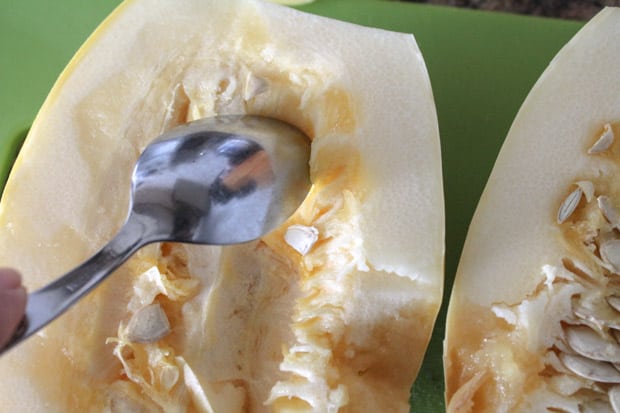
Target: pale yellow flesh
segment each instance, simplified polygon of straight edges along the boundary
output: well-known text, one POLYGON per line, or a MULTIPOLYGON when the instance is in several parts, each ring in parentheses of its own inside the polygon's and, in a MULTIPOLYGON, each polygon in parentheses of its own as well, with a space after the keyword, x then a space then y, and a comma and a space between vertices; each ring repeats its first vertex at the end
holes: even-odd
POLYGON ((561 267, 563 257, 579 258, 564 237, 568 233, 557 222, 558 209, 578 181, 589 180, 595 183, 595 197, 602 191, 617 193, 617 177, 620 172, 617 144, 605 155, 588 155, 587 151, 602 132, 605 123, 612 123, 618 137, 617 123, 620 119, 620 9, 609 8, 600 13, 561 50, 533 88, 518 114, 505 141, 471 223, 459 266, 449 307, 445 351, 447 399, 453 412, 543 411, 548 407, 560 408, 565 401, 548 390, 542 357, 549 346, 561 338, 560 316, 570 305, 571 296, 566 288, 559 299, 559 293, 548 293, 549 300, 537 300, 550 289, 552 272, 561 267), (531 313, 518 313, 517 306, 527 300, 531 313), (513 323, 513 314, 517 314, 517 328, 513 323))
POLYGON ((257 242, 232 248, 156 245, 144 249, 97 290, 50 327, 0 360, 0 411, 116 411, 128 408, 173 411, 408 411, 409 390, 419 368, 440 303, 443 278, 444 220, 438 130, 430 83, 419 51, 412 36, 359 27, 253 1, 135 0, 123 4, 85 44, 58 81, 38 115, 12 173, 0 205, 0 263, 23 271, 28 289, 38 288, 87 258, 109 240, 122 223, 127 211, 131 170, 141 150, 152 139, 178 123, 220 113, 253 113, 277 117, 295 124, 313 138, 311 168, 314 187, 307 201, 285 226, 257 242), (182 295, 155 297, 169 317, 173 333, 152 345, 122 345, 122 336, 141 287, 140 275, 155 266, 182 295), (287 227, 294 224, 316 227, 320 238, 304 258, 283 240, 287 227), (157 363, 138 363, 146 355, 164 357, 157 363), (134 356, 135 371, 120 363, 134 356), (171 389, 161 390, 165 383, 175 383, 171 389), (136 381, 151 381, 141 387, 136 381))

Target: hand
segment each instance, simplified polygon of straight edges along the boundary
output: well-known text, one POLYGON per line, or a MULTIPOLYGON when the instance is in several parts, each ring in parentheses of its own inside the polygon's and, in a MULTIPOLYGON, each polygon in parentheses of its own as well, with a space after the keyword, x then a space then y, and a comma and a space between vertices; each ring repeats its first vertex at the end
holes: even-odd
POLYGON ((0 269, 0 349, 4 347, 9 341, 23 318, 25 310, 27 295, 25 288, 21 285, 21 276, 16 270, 6 269, 0 269))

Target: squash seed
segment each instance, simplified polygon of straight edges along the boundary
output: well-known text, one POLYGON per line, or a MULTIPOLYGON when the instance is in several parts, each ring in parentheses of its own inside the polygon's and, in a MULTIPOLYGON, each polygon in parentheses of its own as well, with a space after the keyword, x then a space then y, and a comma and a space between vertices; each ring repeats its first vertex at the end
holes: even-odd
POLYGON ((609 400, 614 413, 620 413, 620 386, 616 385, 611 388, 608 393, 609 400))
POLYGON ((589 327, 581 325, 575 325, 565 328, 565 335, 567 343, 572 350, 583 356, 593 360, 605 361, 613 363, 620 363, 620 344, 615 340, 607 336, 605 337, 600 335, 589 327))
POLYGON ((584 196, 585 194, 586 202, 589 202, 588 203, 593 199, 594 195, 594 185, 591 181, 583 180, 575 183, 575 185, 582 189, 584 196))
POLYGON ((319 232, 315 227, 300 225, 291 225, 286 231, 284 235, 285 242, 299 253, 300 255, 305 256, 312 248, 319 238, 319 232))
POLYGON ((593 399, 583 403, 580 406, 580 412, 585 413, 608 413, 611 411, 611 407, 608 401, 604 400, 597 399, 593 399))
POLYGON ((613 272, 620 273, 620 239, 615 239, 604 242, 599 248, 602 259, 613 268, 613 272))
POLYGON ((608 196, 602 195, 597 198, 598 206, 606 220, 615 227, 619 224, 619 215, 617 210, 608 196))
MULTIPOLYGON (((571 396, 583 388, 584 383, 583 379, 572 374, 568 371, 567 373, 555 375, 550 377, 549 383, 550 387, 554 392, 563 396, 571 396)), ((563 370, 565 368, 562 366, 563 370)))
POLYGON ((583 190, 579 187, 570 193, 562 203, 558 211, 557 218, 558 224, 561 224, 572 215, 579 203, 583 194, 583 190))
MULTIPOLYGON (((599 299, 599 295, 596 298, 587 300, 573 298, 571 308, 574 314, 581 320, 592 328, 598 331, 603 331, 607 328, 611 328, 620 329, 620 318, 616 310, 605 300, 599 299)), ((620 305, 620 299, 618 299, 619 303, 620 305)))
POLYGON ((133 314, 127 326, 127 337, 129 341, 137 343, 150 343, 158 341, 170 333, 170 325, 167 317, 164 311, 161 307, 159 303, 153 303, 140 309, 133 314))
POLYGON ((620 383, 620 371, 611 364, 606 362, 594 360, 578 355, 564 353, 560 353, 559 357, 564 366, 575 374, 583 378, 603 383, 620 383))
POLYGON ((243 100, 247 101, 269 90, 269 83, 265 78, 259 77, 253 73, 249 72, 246 77, 245 82, 243 89, 243 100))
POLYGON ((610 307, 619 312, 620 312, 620 297, 619 297, 615 295, 611 295, 606 297, 606 300, 610 307))
POLYGON ((610 148, 614 140, 614 134, 610 124, 608 123, 604 125, 603 132, 595 143, 590 148, 587 153, 590 154, 598 154, 603 152, 610 148))

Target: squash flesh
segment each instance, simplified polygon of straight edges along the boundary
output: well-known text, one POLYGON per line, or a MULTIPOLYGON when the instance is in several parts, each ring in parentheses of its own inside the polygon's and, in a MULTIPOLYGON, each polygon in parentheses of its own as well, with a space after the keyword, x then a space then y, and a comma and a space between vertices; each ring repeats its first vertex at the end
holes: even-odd
POLYGON ((148 141, 178 123, 220 113, 253 113, 278 117, 297 125, 313 138, 311 169, 314 191, 288 224, 258 242, 230 248, 158 245, 143 249, 104 285, 38 336, 3 360, 3 410, 18 406, 33 411, 69 411, 141 409, 172 411, 268 411, 359 411, 369 406, 406 411, 410 387, 426 347, 442 293, 443 215, 436 119, 427 75, 412 37, 338 23, 255 2, 135 1, 123 4, 86 44, 56 84, 35 122, 14 169, 0 207, 0 220, 6 229, 0 236, 12 248, 1 253, 1 262, 22 269, 32 290, 88 257, 118 230, 127 212, 130 172, 137 157, 148 141), (169 283, 186 285, 177 301, 161 293, 155 299, 163 307, 174 329, 157 345, 124 345, 123 334, 143 274, 156 267, 169 283), (314 225, 322 238, 304 258, 283 241, 286 228, 293 224, 314 225), (409 177, 409 162, 420 165, 415 177, 409 177), (390 70, 366 64, 370 61, 383 61, 390 70), (411 202, 420 204, 420 208, 403 209, 411 202), (207 22, 203 31, 189 30, 207 22), (30 368, 27 360, 42 360, 30 368), (199 287, 187 286, 198 279, 199 287))
POLYGON ((603 125, 620 120, 620 100, 615 86, 619 80, 616 68, 619 61, 618 9, 607 8, 577 34, 554 59, 533 88, 518 114, 507 137, 473 219, 460 262, 449 308, 445 356, 448 411, 578 411, 600 403, 611 409, 606 392, 599 389, 593 393, 589 385, 569 372, 558 356, 568 351, 565 330, 569 325, 587 323, 574 313, 575 299, 593 302, 598 290, 586 280, 584 274, 594 271, 597 285, 605 285, 614 277, 599 267, 592 252, 585 248, 592 233, 608 231, 597 206, 596 196, 609 195, 617 198, 617 145, 599 156, 586 153, 603 131, 603 125), (575 212, 564 223, 558 224, 558 208, 581 181, 591 182, 594 190, 593 198, 587 200, 584 194, 575 212))

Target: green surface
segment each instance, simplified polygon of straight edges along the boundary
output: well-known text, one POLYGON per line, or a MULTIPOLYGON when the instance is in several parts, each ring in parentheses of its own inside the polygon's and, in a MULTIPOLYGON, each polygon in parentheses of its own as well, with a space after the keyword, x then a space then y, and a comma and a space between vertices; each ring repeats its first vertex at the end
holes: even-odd
MULTIPOLYGON (((437 107, 441 135, 446 208, 446 285, 444 302, 422 370, 412 392, 412 412, 444 412, 443 377, 441 358, 446 306, 468 224, 500 147, 511 123, 527 93, 552 58, 580 27, 581 23, 464 10, 399 2, 374 0, 319 0, 300 8, 307 11, 365 25, 414 34, 425 58, 430 75, 437 107)), ((22 138, 57 76, 80 45, 104 17, 118 4, 119 0, 86 1, 82 0, 0 0, 0 179, 1 186, 22 138)))

